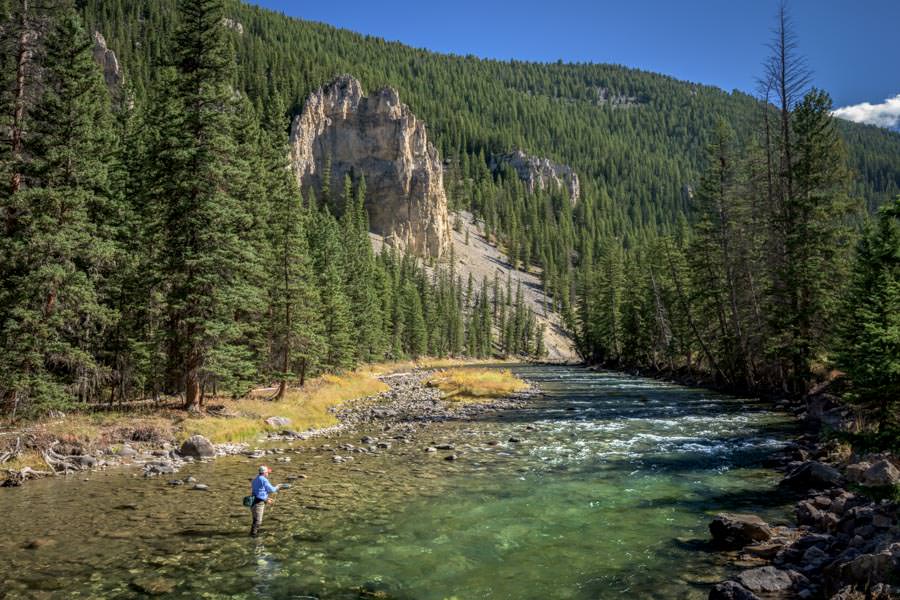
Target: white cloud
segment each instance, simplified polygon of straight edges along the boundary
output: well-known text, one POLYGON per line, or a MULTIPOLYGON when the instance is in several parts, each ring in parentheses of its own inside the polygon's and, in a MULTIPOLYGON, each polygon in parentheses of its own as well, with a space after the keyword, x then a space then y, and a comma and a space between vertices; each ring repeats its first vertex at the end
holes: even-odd
POLYGON ((883 103, 873 104, 867 102, 835 109, 832 114, 837 117, 859 123, 863 123, 892 128, 900 125, 900 94, 887 99, 883 103))

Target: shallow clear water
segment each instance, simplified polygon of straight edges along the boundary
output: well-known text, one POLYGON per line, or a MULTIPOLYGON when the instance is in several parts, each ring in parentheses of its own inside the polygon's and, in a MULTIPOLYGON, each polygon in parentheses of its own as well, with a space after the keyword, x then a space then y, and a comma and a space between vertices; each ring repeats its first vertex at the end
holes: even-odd
MULTIPOLYGON (((7 527, 0 540, 0 597, 21 598, 140 598, 139 588, 153 582, 173 598, 521 598, 705 598, 710 584, 725 573, 718 556, 703 549, 710 514, 722 509, 754 511, 776 520, 784 514, 785 501, 772 492, 776 475, 758 464, 788 437, 791 422, 760 404, 639 378, 567 367, 523 367, 517 370, 542 386, 547 394, 524 409, 492 414, 476 420, 423 424, 411 444, 396 443, 378 455, 355 455, 352 463, 334 464, 322 441, 300 444, 288 464, 275 463, 275 483, 290 475, 305 474, 267 513, 261 538, 248 539, 249 511, 239 506, 255 464, 240 456, 187 467, 177 477, 193 475, 212 489, 207 492, 166 485, 166 479, 144 480, 131 469, 38 482, 0 492, 7 527), (442 460, 449 452, 425 453, 431 443, 453 443, 462 454, 457 462, 442 460), (34 538, 46 541, 37 550, 24 547, 34 538)), ((329 443, 358 442, 359 434, 329 443)), ((369 432, 387 440, 392 432, 369 432)))

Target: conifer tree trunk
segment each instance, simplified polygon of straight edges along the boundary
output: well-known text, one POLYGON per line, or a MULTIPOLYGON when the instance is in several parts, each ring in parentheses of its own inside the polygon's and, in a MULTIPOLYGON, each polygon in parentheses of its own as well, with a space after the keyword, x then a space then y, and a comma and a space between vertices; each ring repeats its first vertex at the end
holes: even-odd
MULTIPOLYGON (((13 169, 10 185, 10 193, 17 193, 21 188, 22 179, 21 165, 25 111, 26 101, 27 74, 32 54, 29 38, 33 37, 34 32, 30 30, 29 0, 21 0, 19 31, 17 49, 13 120, 11 126, 11 150, 13 169)), ((10 210, 7 214, 7 231, 11 231, 14 226, 15 217, 10 210)))

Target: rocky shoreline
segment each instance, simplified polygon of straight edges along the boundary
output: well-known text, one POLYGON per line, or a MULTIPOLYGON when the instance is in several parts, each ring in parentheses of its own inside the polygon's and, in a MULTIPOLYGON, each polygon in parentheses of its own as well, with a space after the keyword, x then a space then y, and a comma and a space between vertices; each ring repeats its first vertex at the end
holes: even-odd
MULTIPOLYGON (((377 395, 352 401, 333 411, 340 424, 336 426, 299 432, 289 429, 289 420, 274 416, 266 421, 271 425, 285 428, 258 440, 258 444, 240 443, 214 444, 201 435, 194 435, 179 445, 173 440, 164 440, 151 444, 126 443, 90 454, 67 454, 49 450, 49 458, 56 472, 26 470, 10 473, 0 486, 8 487, 21 485, 30 479, 56 475, 71 475, 119 467, 138 468, 144 477, 161 477, 174 475, 186 465, 196 462, 207 462, 223 456, 240 455, 256 459, 271 455, 278 461, 286 460, 283 456, 295 442, 313 439, 331 439, 356 431, 381 431, 389 436, 364 436, 360 445, 344 444, 338 448, 322 447, 332 453, 334 462, 353 461, 353 454, 366 453, 373 454, 390 448, 391 441, 383 441, 381 437, 389 438, 395 443, 409 443, 418 429, 430 423, 448 420, 466 420, 491 411, 499 411, 520 406, 541 392, 533 387, 509 397, 474 403, 459 403, 443 400, 439 390, 426 384, 436 370, 416 369, 409 372, 379 376, 391 389, 377 395), (280 447, 279 442, 289 447, 280 447)), ((195 489, 203 490, 205 486, 189 479, 171 479, 171 485, 192 484, 195 489)))
POLYGON ((818 398, 808 403, 797 415, 811 425, 815 433, 804 434, 773 458, 772 466, 785 474, 778 487, 800 496, 794 507, 796 524, 792 526, 771 526, 755 515, 722 513, 716 516, 709 525, 713 546, 724 552, 732 564, 743 569, 733 578, 715 585, 709 593, 709 600, 765 600, 788 599, 873 600, 900 599, 900 509, 896 500, 900 473, 900 460, 888 453, 872 454, 855 454, 848 445, 821 441, 818 431, 823 425, 840 426, 841 407, 818 398))

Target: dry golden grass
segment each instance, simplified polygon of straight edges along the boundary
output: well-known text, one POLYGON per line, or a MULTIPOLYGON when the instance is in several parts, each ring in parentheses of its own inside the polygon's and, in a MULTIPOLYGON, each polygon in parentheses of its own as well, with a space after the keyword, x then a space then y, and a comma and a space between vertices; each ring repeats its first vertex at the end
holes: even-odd
MULTIPOLYGON (((223 413, 230 416, 189 415, 172 404, 164 407, 148 408, 149 413, 109 412, 67 415, 64 419, 49 419, 32 423, 25 429, 41 440, 41 448, 57 441, 91 451, 96 448, 115 447, 124 442, 149 442, 157 445, 163 441, 175 439, 182 440, 194 434, 204 435, 215 443, 230 442, 250 442, 271 429, 265 422, 268 417, 281 416, 290 419, 289 429, 301 431, 332 426, 339 422, 329 410, 346 402, 372 396, 390 388, 377 378, 383 375, 418 369, 447 369, 431 380, 444 392, 445 396, 455 401, 480 400, 507 395, 528 386, 506 371, 487 369, 457 368, 466 365, 494 363, 498 361, 476 361, 456 359, 423 359, 415 361, 371 364, 341 376, 325 375, 308 381, 304 388, 289 389, 284 398, 279 402, 268 401, 273 390, 261 390, 247 398, 237 400, 217 398, 209 399, 207 405, 224 405, 223 413)), ((39 454, 26 451, 12 464, 41 469, 45 466, 39 454)))
POLYGON ((436 387, 441 391, 444 398, 456 402, 480 402, 485 400, 505 397, 524 390, 528 388, 528 384, 514 375, 510 370, 466 368, 455 368, 439 372, 429 380, 428 384, 436 387))
POLYGON ((303 389, 289 389, 282 400, 277 402, 267 400, 257 396, 246 399, 215 401, 219 404, 224 404, 226 412, 237 416, 225 417, 204 416, 187 418, 182 424, 180 437, 185 438, 194 434, 204 435, 214 443, 251 441, 268 430, 284 428, 271 428, 265 423, 265 419, 275 416, 285 417, 291 420, 288 429, 299 431, 328 427, 338 424, 337 420, 330 410, 348 401, 374 395, 387 390, 388 386, 367 369, 349 373, 342 376, 325 375, 309 382, 303 389))
POLYGON ((15 471, 19 471, 25 468, 30 468, 39 471, 48 471, 50 468, 43 459, 41 455, 37 451, 29 450, 23 452, 14 458, 0 465, 0 469, 15 471))

